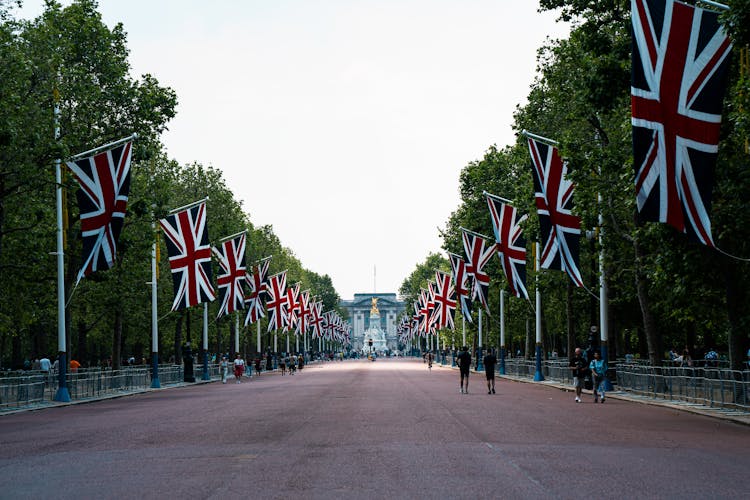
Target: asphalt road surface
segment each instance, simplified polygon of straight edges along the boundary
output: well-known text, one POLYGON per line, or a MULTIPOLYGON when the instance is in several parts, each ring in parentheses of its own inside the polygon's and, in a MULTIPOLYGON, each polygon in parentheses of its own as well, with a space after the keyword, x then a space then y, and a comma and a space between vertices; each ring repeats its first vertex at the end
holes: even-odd
POLYGON ((307 367, 297 375, 266 374, 241 383, 215 383, 169 389, 92 403, 0 416, 0 498, 294 498, 748 498, 750 463, 750 427, 666 408, 608 399, 606 404, 574 403, 571 393, 535 384, 499 381, 496 395, 487 395, 483 374, 472 374, 469 394, 458 393, 458 371, 435 366, 430 373, 421 360, 390 360, 331 362, 307 367))

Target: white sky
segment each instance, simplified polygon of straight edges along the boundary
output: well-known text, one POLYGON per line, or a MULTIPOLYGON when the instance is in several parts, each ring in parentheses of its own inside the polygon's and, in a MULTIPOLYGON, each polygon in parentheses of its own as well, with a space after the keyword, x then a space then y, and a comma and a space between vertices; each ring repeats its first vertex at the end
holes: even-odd
MULTIPOLYGON (((99 9, 109 27, 121 21, 127 33, 133 75, 149 73, 178 93, 178 113, 163 136, 169 155, 183 164, 195 161, 219 168, 256 225, 271 224, 284 245, 291 248, 307 269, 330 276, 342 299, 351 299, 354 293, 374 291, 373 270, 377 266, 377 292, 397 292, 400 284, 430 252, 441 251, 438 230, 459 205, 458 176, 466 163, 481 158, 490 144, 506 145, 515 141, 510 127, 515 106, 524 102, 535 73, 536 51, 548 37, 566 37, 570 27, 555 22, 556 14, 539 14, 537 0, 100 0, 99 9)), ((33 18, 42 11, 43 0, 26 0, 19 16, 33 18)))

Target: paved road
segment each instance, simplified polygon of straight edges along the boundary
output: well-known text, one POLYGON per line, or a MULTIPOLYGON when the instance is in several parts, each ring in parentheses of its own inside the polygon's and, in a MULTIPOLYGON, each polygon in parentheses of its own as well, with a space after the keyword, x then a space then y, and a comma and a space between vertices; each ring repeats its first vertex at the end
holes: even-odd
POLYGON ((470 395, 459 395, 456 371, 435 366, 430 374, 421 360, 380 360, 376 362, 349 361, 310 366, 294 377, 268 373, 241 384, 209 384, 170 389, 111 400, 0 416, 0 498, 118 498, 180 496, 211 498, 517 498, 747 498, 750 427, 665 408, 615 400, 603 404, 574 404, 571 394, 539 385, 502 381, 495 395, 487 395, 481 375, 472 374, 470 395))

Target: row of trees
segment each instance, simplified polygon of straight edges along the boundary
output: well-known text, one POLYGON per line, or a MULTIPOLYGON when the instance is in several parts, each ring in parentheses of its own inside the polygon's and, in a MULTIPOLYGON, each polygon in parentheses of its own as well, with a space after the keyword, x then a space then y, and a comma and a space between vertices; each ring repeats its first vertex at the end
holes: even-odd
MULTIPOLYGON (((656 363, 663 359, 664 350, 672 346, 705 349, 716 347, 727 352, 733 368, 741 369, 749 346, 750 308, 750 264, 689 241, 666 224, 636 224, 630 116, 630 0, 541 0, 541 10, 560 9, 562 19, 574 23, 568 39, 550 41, 538 51, 537 76, 530 89, 527 104, 517 106, 513 124, 515 131, 527 130, 559 141, 561 155, 568 160, 570 175, 576 184, 575 212, 583 218, 580 262, 585 284, 596 293, 598 286, 599 233, 603 235, 605 273, 609 290, 609 342, 611 356, 638 353, 656 363), (604 224, 597 222, 601 212, 604 224)), ((750 193, 750 79, 747 47, 750 42, 750 0, 736 0, 722 17, 734 43, 713 197, 712 224, 716 245, 732 255, 750 257, 750 227, 747 210, 750 193)), ((516 143, 502 148, 491 146, 482 159, 470 162, 460 173, 461 203, 447 222, 443 237, 443 249, 463 255, 460 226, 492 236, 492 228, 483 190, 508 198, 520 209, 531 214, 524 229, 528 242, 540 239, 528 148, 522 136, 516 143)), ((573 346, 585 344, 590 326, 598 324, 598 300, 584 289, 574 289, 567 275, 553 271, 534 272, 530 257, 526 276, 530 292, 538 285, 542 291, 545 351, 569 352, 573 346)), ((514 298, 505 301, 509 343, 522 344, 534 326, 532 304, 514 298)), ((403 284, 401 292, 409 302, 424 283, 425 266, 447 268, 447 260, 431 254, 403 284)), ((490 302, 494 307, 491 344, 496 345, 499 291, 507 286, 496 258, 487 268, 492 279, 490 302)))
MULTIPOLYGON (((208 230, 212 242, 247 228, 249 261, 271 255, 270 273, 288 269, 288 283, 299 281, 322 299, 327 310, 338 308, 339 298, 329 277, 306 270, 292 251, 284 247, 270 226, 255 227, 218 169, 197 164, 181 165, 165 156, 159 137, 176 113, 177 95, 148 74, 136 80, 130 76, 126 35, 121 24, 109 29, 102 21, 94 0, 79 0, 64 8, 51 0, 40 17, 32 21, 14 19, 11 3, 0 1, 0 201, 0 365, 18 367, 24 359, 54 354, 57 350, 55 233, 55 187, 53 161, 137 132, 139 137, 134 146, 128 212, 120 239, 115 268, 83 279, 73 288, 81 260, 80 226, 75 198, 76 182, 69 173, 64 175, 65 254, 66 316, 69 358, 92 364, 110 358, 116 368, 123 356, 140 358, 150 353, 150 260, 152 243, 156 237, 163 254, 159 268, 160 351, 162 358, 180 355, 180 345, 200 321, 201 311, 169 312, 172 301, 172 282, 161 235, 155 233, 152 223, 172 209, 208 196, 208 230), (58 95, 60 111, 60 139, 55 141, 53 109, 58 95)), ((209 325, 210 349, 216 352, 232 349, 234 318, 222 318, 209 325)), ((254 334, 249 333, 243 344, 255 350, 254 334)), ((210 305, 209 317, 216 318, 217 302, 210 305)))

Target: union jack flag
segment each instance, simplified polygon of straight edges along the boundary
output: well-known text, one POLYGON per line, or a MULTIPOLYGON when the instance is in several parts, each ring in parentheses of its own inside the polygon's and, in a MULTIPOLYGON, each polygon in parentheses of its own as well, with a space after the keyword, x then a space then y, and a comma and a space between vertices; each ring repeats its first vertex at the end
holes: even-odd
POLYGON ((702 243, 713 247, 709 215, 715 163, 718 149, 722 105, 731 43, 720 25, 717 13, 672 0, 631 0, 631 16, 633 31, 631 100, 636 194, 639 217, 642 221, 664 222, 702 243))
POLYGON ((496 245, 492 244, 485 250, 485 243, 488 238, 462 228, 463 243, 467 259, 466 271, 473 279, 472 300, 478 299, 485 308, 489 315, 488 295, 490 279, 488 274, 482 270, 497 250, 496 245))
POLYGON ((458 254, 448 253, 451 265, 453 282, 454 282, 456 294, 460 303, 462 314, 470 323, 472 322, 471 309, 472 304, 470 290, 472 286, 469 275, 466 271, 466 262, 458 254))
POLYGON ((306 335, 308 328, 308 320, 311 310, 310 303, 309 290, 305 290, 299 294, 298 309, 298 315, 296 329, 296 335, 306 335))
POLYGON ((518 297, 528 298, 528 292, 526 288, 526 242, 522 235, 521 223, 527 218, 526 214, 519 217, 516 209, 512 206, 487 193, 486 194, 496 240, 496 246, 509 287, 509 292, 518 297))
POLYGON ((191 307, 200 303, 212 301, 217 298, 212 283, 211 256, 211 248, 208 241, 208 233, 206 223, 206 204, 204 200, 179 212, 170 215, 159 221, 164 233, 173 280, 175 297, 172 307, 172 311, 191 307))
POLYGON ((562 161, 555 147, 531 138, 527 138, 531 156, 537 211, 540 223, 541 241, 540 267, 544 269, 551 269, 566 272, 578 288, 583 286, 579 265, 580 217, 572 215, 574 184, 567 177, 567 164, 562 161))
POLYGON ((436 288, 434 296, 434 311, 432 319, 435 329, 448 328, 452 330, 455 328, 454 323, 454 319, 457 303, 455 289, 451 283, 451 276, 441 271, 436 271, 436 288))
POLYGON ((300 284, 299 282, 294 285, 287 288, 287 312, 288 316, 287 321, 287 329, 293 329, 297 327, 299 315, 299 306, 300 284))
POLYGON ((322 302, 316 301, 312 303, 310 310, 310 325, 312 332, 312 338, 319 338, 323 337, 324 333, 323 326, 324 319, 322 313, 322 302))
POLYGON ((76 193, 80 212, 82 239, 82 256, 83 262, 76 281, 96 271, 113 267, 115 261, 117 242, 123 226, 130 186, 130 169, 132 140, 121 145, 86 158, 67 162, 68 167, 76 178, 80 186, 76 193))
POLYGON ((266 309, 265 304, 268 287, 267 278, 270 260, 271 257, 267 257, 259 262, 252 274, 247 273, 245 277, 249 292, 246 296, 246 303, 248 310, 245 321, 245 326, 255 323, 265 316, 266 309))
POLYGON ((288 299, 286 291, 286 270, 270 277, 267 290, 268 296, 266 307, 269 314, 269 318, 268 331, 285 329, 288 325, 288 314, 287 310, 288 304, 288 299))
POLYGON ((221 273, 217 278, 217 284, 219 289, 221 302, 217 318, 244 308, 245 298, 242 286, 246 279, 245 251, 246 245, 246 233, 244 232, 223 242, 220 247, 214 247, 213 251, 219 262, 221 273))

